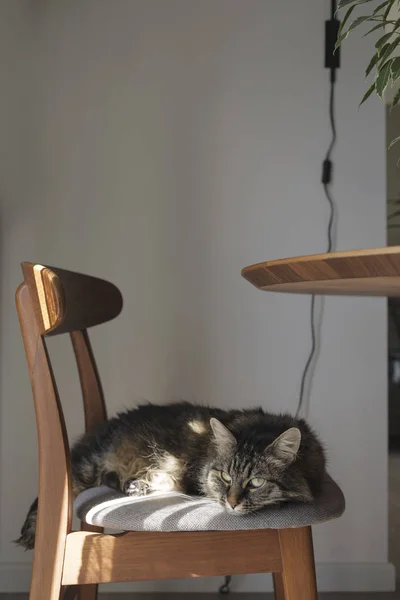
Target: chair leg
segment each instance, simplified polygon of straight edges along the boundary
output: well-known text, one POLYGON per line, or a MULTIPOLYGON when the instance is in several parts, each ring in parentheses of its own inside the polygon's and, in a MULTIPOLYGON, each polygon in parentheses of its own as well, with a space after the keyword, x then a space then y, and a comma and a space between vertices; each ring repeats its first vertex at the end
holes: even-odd
POLYGON ((41 524, 36 526, 36 533, 31 584, 30 589, 29 600, 58 600, 62 597, 63 589, 61 584, 62 578, 64 551, 64 547, 66 536, 61 530, 57 531, 47 531, 46 525, 41 524))
MULTIPOLYGON (((88 584, 79 586, 78 600, 97 600, 98 596, 98 584, 88 584)), ((90 525, 84 522, 81 522, 81 530, 86 531, 99 533, 103 533, 103 528, 98 527, 90 525)))
POLYGON ((79 586, 78 599, 79 600, 97 600, 98 596, 98 585, 94 584, 89 584, 91 585, 83 585, 79 586))
POLYGON ((72 585, 71 585, 64 588, 60 598, 62 599, 60 600, 75 600, 77 596, 78 592, 78 586, 72 585))
POLYGON ((317 600, 317 590, 311 526, 302 528, 279 530, 280 549, 282 560, 283 570, 279 573, 274 573, 274 583, 276 600, 317 600))

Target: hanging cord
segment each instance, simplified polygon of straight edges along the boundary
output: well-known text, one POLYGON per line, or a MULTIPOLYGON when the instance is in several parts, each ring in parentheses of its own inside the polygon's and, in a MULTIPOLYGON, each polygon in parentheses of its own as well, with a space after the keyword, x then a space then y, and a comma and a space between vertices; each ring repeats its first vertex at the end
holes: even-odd
POLYGON ((328 238, 327 253, 331 252, 333 248, 332 232, 335 218, 335 207, 333 199, 330 192, 329 184, 331 183, 332 175, 332 165, 331 156, 337 140, 337 135, 335 111, 335 88, 336 80, 334 69, 331 73, 329 111, 329 115, 332 137, 330 145, 323 164, 323 170, 322 183, 324 191, 330 207, 330 215, 328 224, 327 235, 328 238))
MULTIPOLYGON (((323 162, 323 166, 322 183, 325 195, 328 201, 330 212, 327 231, 327 253, 331 252, 333 248, 333 238, 332 234, 335 217, 335 207, 333 199, 331 195, 329 185, 331 181, 332 173, 332 168, 331 155, 336 143, 337 137, 335 114, 335 77, 331 77, 331 86, 329 108, 329 113, 332 136, 330 144, 325 158, 323 162)), ((298 404, 295 417, 299 417, 303 407, 305 398, 305 386, 308 374, 314 358, 317 346, 316 341, 315 304, 315 296, 311 295, 311 311, 310 315, 311 333, 311 341, 312 339, 311 349, 302 374, 298 404)))
MULTIPOLYGON (((335 205, 331 194, 330 187, 332 179, 332 169, 333 165, 331 156, 337 140, 336 118, 335 111, 335 96, 336 70, 339 66, 339 61, 338 57, 333 57, 333 63, 329 52, 333 53, 332 46, 326 53, 326 65, 330 70, 330 87, 329 110, 329 118, 332 138, 322 164, 322 177, 321 181, 326 198, 328 202, 330 211, 327 232, 327 248, 326 252, 329 253, 333 250, 333 229, 335 218, 335 205)), ((304 405, 305 397, 305 386, 309 372, 313 362, 317 347, 317 329, 315 321, 315 296, 311 295, 311 302, 310 323, 311 327, 311 349, 302 373, 298 403, 296 414, 296 419, 300 415, 304 405)), ((336 2, 332 0, 331 5, 331 21, 326 22, 333 25, 337 38, 337 31, 340 23, 335 19, 336 7, 336 2)), ((329 43, 327 34, 327 45, 329 43)), ((337 41, 335 37, 333 44, 337 41)))
POLYGON ((232 575, 228 575, 224 577, 224 584, 221 585, 219 589, 219 594, 229 594, 230 592, 230 584, 232 579, 232 575))

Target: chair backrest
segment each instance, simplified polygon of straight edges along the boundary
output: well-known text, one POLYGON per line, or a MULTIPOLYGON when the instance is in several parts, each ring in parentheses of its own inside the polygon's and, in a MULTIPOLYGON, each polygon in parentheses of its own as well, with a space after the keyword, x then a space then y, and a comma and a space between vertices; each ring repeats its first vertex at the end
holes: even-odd
MULTIPOLYGON (((77 363, 83 398, 86 431, 106 419, 106 409, 101 384, 87 331, 89 327, 106 322, 118 316, 122 308, 122 295, 114 285, 104 280, 56 268, 26 262, 21 265, 25 281, 19 286, 16 295, 16 303, 29 370, 34 399, 38 435, 39 457, 39 524, 40 520, 40 507, 52 505, 56 509, 51 513, 63 521, 67 530, 71 527, 72 504, 70 454, 63 413, 44 337, 65 333, 70 334, 77 363)), ((59 522, 54 525, 59 528, 59 522)))

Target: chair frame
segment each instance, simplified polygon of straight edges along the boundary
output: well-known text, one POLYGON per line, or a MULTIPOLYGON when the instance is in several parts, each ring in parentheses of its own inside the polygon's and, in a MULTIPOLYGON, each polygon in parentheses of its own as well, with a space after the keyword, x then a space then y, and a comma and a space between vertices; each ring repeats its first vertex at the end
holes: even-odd
POLYGON ((220 531, 158 533, 128 532, 121 534, 104 534, 101 529, 83 523, 80 531, 72 531, 73 499, 69 445, 63 413, 45 340, 47 336, 70 333, 82 390, 86 431, 107 419, 107 414, 99 376, 86 328, 114 319, 122 310, 122 296, 115 286, 104 280, 56 268, 27 262, 22 264, 24 280, 16 292, 16 302, 32 386, 37 423, 39 454, 39 479, 38 512, 30 600, 70 600, 78 594, 79 600, 96 600, 98 583, 102 583, 269 572, 273 573, 276 600, 317 600, 317 592, 311 527, 276 530, 220 531), (235 552, 227 552, 227 548, 235 548, 235 552))

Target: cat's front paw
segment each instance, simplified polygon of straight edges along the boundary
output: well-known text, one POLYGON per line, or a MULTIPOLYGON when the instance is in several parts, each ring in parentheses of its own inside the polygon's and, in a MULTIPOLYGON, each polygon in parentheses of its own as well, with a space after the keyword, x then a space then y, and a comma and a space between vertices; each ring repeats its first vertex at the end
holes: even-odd
POLYGON ((124 483, 123 488, 123 492, 128 496, 143 496, 149 493, 151 487, 145 482, 140 480, 134 479, 129 479, 124 483))

